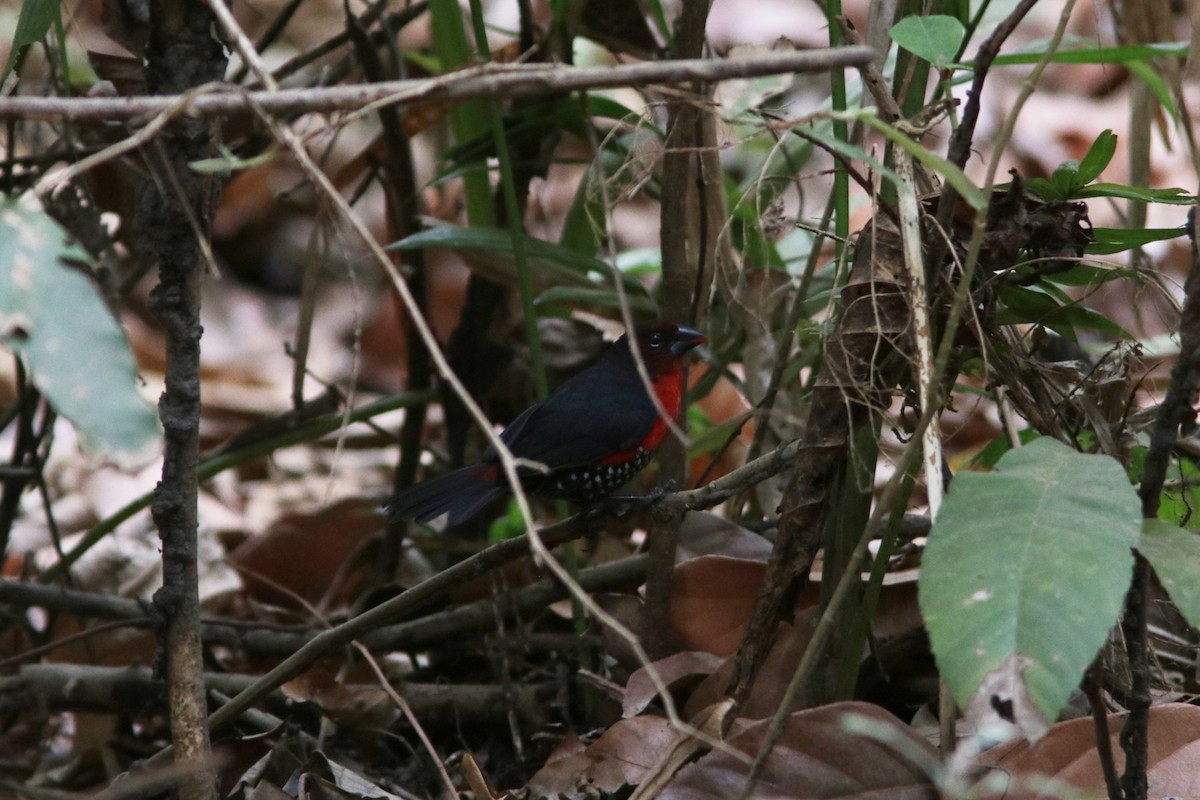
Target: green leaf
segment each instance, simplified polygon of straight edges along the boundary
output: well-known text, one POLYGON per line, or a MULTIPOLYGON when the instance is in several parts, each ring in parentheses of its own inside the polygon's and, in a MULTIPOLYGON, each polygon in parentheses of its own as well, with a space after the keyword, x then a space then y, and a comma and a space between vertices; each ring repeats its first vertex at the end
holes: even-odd
POLYGON ((1141 528, 1139 499, 1120 465, 1110 457, 1080 454, 1051 438, 1041 438, 1002 457, 994 473, 963 473, 956 475, 928 539, 919 580, 919 601, 941 675, 962 707, 1011 702, 1015 717, 1028 737, 1037 738, 1058 715, 1115 623, 1131 576, 1132 552, 1141 528))
POLYGON ((1078 169, 1078 179, 1083 186, 1097 179, 1110 162, 1115 153, 1118 138, 1110 129, 1106 129, 1096 138, 1081 162, 1078 169))
POLYGON ((1182 189, 1175 187, 1163 189, 1154 189, 1102 182, 1092 184, 1083 188, 1076 192, 1075 197, 1082 199, 1100 197, 1112 197, 1149 202, 1155 202, 1176 205, 1191 205, 1195 203, 1195 196, 1189 194, 1182 189))
POLYGON ((220 155, 216 157, 191 161, 188 165, 190 169, 201 174, 227 174, 237 171, 245 170, 265 165, 273 161, 278 153, 274 148, 270 148, 255 156, 249 157, 241 157, 231 151, 222 144, 217 144, 220 155))
POLYGON ((935 68, 943 69, 953 61, 962 43, 965 32, 963 24, 954 17, 945 15, 913 16, 902 18, 891 30, 891 38, 900 46, 931 63, 935 68))
POLYGON ((1153 242, 1167 240, 1183 236, 1187 233, 1183 227, 1162 229, 1139 229, 1093 228, 1093 240, 1086 248, 1087 253, 1093 255, 1108 255, 1140 247, 1153 242))
MULTIPOLYGON (((899 183, 900 179, 898 175, 866 150, 858 146, 837 137, 830 128, 813 125, 806 129, 807 134, 833 152, 850 160, 859 160, 871 167, 871 169, 895 183, 899 183)), ((852 115, 856 120, 858 115, 852 115)))
POLYGON ((1186 619, 1194 627, 1200 627, 1200 535, 1158 519, 1145 519, 1143 525, 1140 540, 1136 548, 1150 563, 1175 604, 1186 619))
POLYGON ((1061 197, 1070 197, 1076 189, 1081 188, 1083 184, 1079 176, 1079 163, 1073 160, 1069 160, 1060 164, 1053 172, 1050 180, 1056 191, 1061 197))
MULTIPOLYGON (((1057 51, 1051 55, 1051 63, 1094 64, 1121 64, 1135 60, 1142 60, 1162 57, 1175 58, 1188 58, 1190 43, 1186 41, 1170 43, 1142 44, 1108 47, 1083 47, 1057 51)), ((1018 52, 998 55, 991 64, 995 66, 1027 64, 1036 64, 1044 58, 1046 43, 1035 43, 1018 52)), ((973 62, 967 62, 968 66, 973 67, 973 62)))
POLYGON ((1060 191, 1058 187, 1049 180, 1044 178, 1037 177, 1033 177, 1025 180, 1026 189, 1032 192, 1039 197, 1045 200, 1063 200, 1067 199, 1066 194, 1060 191))
POLYGON ((1177 120, 1178 116, 1172 91, 1167 85, 1159 71, 1156 67, 1142 60, 1131 60, 1123 64, 1129 71, 1144 82, 1173 120, 1177 120))
POLYGON ((1120 338, 1133 338, 1121 326, 1106 317, 1075 302, 1062 304, 1048 293, 1053 288, 1047 286, 1044 291, 1037 288, 1012 285, 1005 285, 998 293, 1004 306, 995 317, 996 324, 1040 324, 1069 339, 1076 340, 1076 328, 1086 328, 1101 331, 1120 338))
POLYGON ((1067 270, 1046 276, 1045 281, 1064 286, 1095 286, 1112 280, 1134 278, 1138 277, 1138 272, 1132 269, 1085 263, 1080 263, 1067 270))
MULTIPOLYGON (((484 251, 487 257, 470 259, 468 252, 463 253, 473 270, 505 285, 515 285, 516 277, 512 239, 509 231, 491 228, 463 227, 446 225, 424 230, 389 245, 384 249, 390 252, 439 247, 464 251, 484 251)), ((533 274, 535 288, 540 291, 562 284, 587 287, 595 286, 588 273, 610 279, 615 272, 604 262, 567 247, 526 236, 524 244, 533 274)), ((632 291, 641 291, 641 285, 630 279, 627 284, 632 291)))
POLYGON ((25 0, 21 5, 21 9, 3 72, 0 76, 0 85, 3 85, 24 49, 44 39, 54 21, 59 18, 60 6, 58 0, 25 0))
MULTIPOLYGON (((616 291, 610 288, 600 288, 556 286, 546 290, 535 298, 534 306, 550 315, 560 310, 568 311, 582 307, 601 308, 621 308, 621 300, 616 291)), ((658 305, 650 298, 640 294, 626 294, 626 301, 631 309, 637 312, 659 313, 658 305)))
POLYGON ((507 506, 505 514, 495 519, 488 528, 488 542, 494 544, 509 539, 517 538, 526 532, 524 520, 519 506, 515 500, 510 500, 507 506))
POLYGON ((72 421, 87 449, 122 466, 139 466, 159 451, 161 435, 156 411, 138 392, 136 365, 122 329, 98 295, 94 285, 81 270, 64 265, 64 260, 88 262, 87 253, 66 243, 66 232, 30 199, 0 203, 0 341, 24 361, 36 386, 63 416, 72 421))
POLYGON ((890 140, 905 150, 914 158, 939 175, 956 190, 963 199, 974 209, 978 211, 986 207, 989 200, 980 189, 955 165, 924 147, 891 125, 878 118, 872 109, 864 109, 847 115, 851 118, 862 121, 884 134, 890 140))
MULTIPOLYGON (((972 466, 986 470, 992 470, 1004 455, 1011 451, 1013 446, 1008 434, 1004 433, 996 437, 969 461, 972 466)), ((1041 436, 1035 429, 1027 428, 1018 432, 1018 438, 1022 445, 1027 445, 1041 436)))

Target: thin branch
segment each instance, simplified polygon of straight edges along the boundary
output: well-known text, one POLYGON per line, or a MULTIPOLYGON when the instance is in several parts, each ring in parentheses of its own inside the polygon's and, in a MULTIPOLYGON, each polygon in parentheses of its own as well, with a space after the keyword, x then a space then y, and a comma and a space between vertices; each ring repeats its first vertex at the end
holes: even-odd
MULTIPOLYGON (((516 97, 543 97, 572 91, 694 81, 717 81, 790 73, 823 72, 835 67, 858 67, 870 62, 877 54, 871 47, 859 46, 716 60, 694 59, 588 68, 537 64, 493 64, 467 69, 431 79, 411 79, 369 84, 247 92, 236 87, 220 86, 187 102, 190 113, 197 116, 219 117, 251 113, 256 107, 266 114, 321 113, 362 110, 367 104, 406 105, 495 96, 516 97)), ((29 97, 0 98, 0 119, 95 121, 123 121, 162 113, 183 99, 169 95, 120 98, 29 97)))
MULTIPOLYGON (((423 649, 494 627, 496 620, 495 603, 487 599, 391 624, 385 622, 358 638, 367 648, 378 652, 423 649)), ((139 601, 73 590, 62 590, 33 583, 0 580, 0 604, 16 608, 36 607, 55 612, 112 620, 118 625, 137 627, 151 624, 146 607, 139 601)), ((309 627, 264 625, 209 617, 201 622, 204 645, 236 649, 251 657, 287 657, 321 635, 322 631, 309 627)), ((609 590, 641 581, 645 577, 647 556, 642 554, 581 570, 576 580, 582 589, 592 592, 609 590)), ((552 580, 542 580, 515 590, 506 598, 504 614, 544 609, 567 593, 562 585, 552 580)), ((61 646, 67 642, 60 641, 22 653, 0 662, 0 666, 28 660, 46 649, 61 646)), ((572 538, 583 534, 585 527, 576 517, 563 523, 572 538)), ((528 551, 517 549, 508 553, 508 560, 526 555, 528 551)), ((493 561, 488 569, 495 569, 508 561, 493 561)), ((82 633, 91 635, 100 631, 90 629, 82 633)))

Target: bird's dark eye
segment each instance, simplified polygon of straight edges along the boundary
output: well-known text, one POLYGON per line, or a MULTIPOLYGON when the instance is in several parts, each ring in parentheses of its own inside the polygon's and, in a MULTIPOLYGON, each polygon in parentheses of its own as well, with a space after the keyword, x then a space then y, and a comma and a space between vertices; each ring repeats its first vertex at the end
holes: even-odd
POLYGON ((649 343, 651 347, 658 347, 663 344, 664 338, 661 333, 656 332, 650 334, 649 339, 649 343))

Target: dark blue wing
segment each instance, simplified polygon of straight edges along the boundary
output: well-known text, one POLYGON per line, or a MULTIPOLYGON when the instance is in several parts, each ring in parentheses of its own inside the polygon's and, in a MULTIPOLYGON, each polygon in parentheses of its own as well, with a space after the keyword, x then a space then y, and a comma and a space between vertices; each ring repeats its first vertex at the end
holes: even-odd
MULTIPOLYGON (((636 447, 649 434, 657 419, 657 411, 636 371, 629 369, 606 369, 607 364, 601 363, 569 380, 543 402, 526 410, 503 431, 501 438, 517 457, 546 464, 553 469, 596 463, 613 454, 636 447)), ((495 454, 489 450, 484 460, 494 458, 495 454)))

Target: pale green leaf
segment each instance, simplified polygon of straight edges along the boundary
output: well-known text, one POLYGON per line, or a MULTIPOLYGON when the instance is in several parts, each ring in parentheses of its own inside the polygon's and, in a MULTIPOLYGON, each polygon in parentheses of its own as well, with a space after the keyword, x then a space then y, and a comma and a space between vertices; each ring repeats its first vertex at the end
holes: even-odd
POLYGON ((0 203, 0 341, 24 361, 36 386, 61 414, 73 422, 88 450, 124 466, 138 465, 159 451, 161 434, 156 411, 138 392, 136 365, 123 330, 98 295, 95 286, 82 271, 63 264, 64 258, 85 263, 87 254, 65 243, 66 233, 30 199, 0 203))
POLYGON ((1116 622, 1131 575, 1133 547, 1140 532, 1140 503, 1121 466, 1110 457, 1081 454, 1052 439, 1043 438, 1005 454, 991 473, 959 473, 954 479, 929 538, 920 575, 920 604, 941 674, 960 705, 1010 703, 1026 734, 1035 739, 1056 718, 1116 622))
POLYGON ((931 63, 935 68, 942 69, 952 62, 960 47, 965 33, 964 25, 956 18, 945 15, 930 15, 926 16, 912 15, 902 19, 891 28, 891 39, 900 46, 931 63))
POLYGON ((1142 534, 1137 549, 1150 563, 1178 609, 1192 626, 1200 628, 1200 533, 1186 530, 1159 519, 1145 519, 1143 523, 1142 534))

